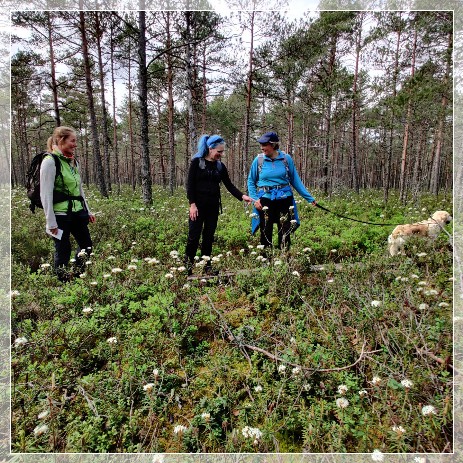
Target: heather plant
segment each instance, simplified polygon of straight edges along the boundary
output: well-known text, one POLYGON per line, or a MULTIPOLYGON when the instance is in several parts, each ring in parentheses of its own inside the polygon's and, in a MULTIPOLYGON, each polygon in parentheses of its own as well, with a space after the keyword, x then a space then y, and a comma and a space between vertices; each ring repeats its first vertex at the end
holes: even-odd
MULTIPOLYGON (((12 452, 314 452, 450 452, 452 448, 452 252, 445 232, 432 244, 418 239, 408 241, 403 256, 388 257, 386 239, 392 228, 355 223, 300 202, 301 227, 295 232, 290 252, 262 250, 257 236, 250 236, 250 209, 225 196, 212 256, 197 256, 194 279, 188 279, 183 260, 189 209, 182 190, 172 195, 156 189, 152 208, 141 204, 139 192, 128 190, 103 200, 90 190, 88 197, 98 220, 90 229, 96 246, 86 257, 85 273, 62 285, 54 275, 52 242, 44 232, 43 214, 31 214, 21 192, 13 191, 11 371, 12 395, 12 452), (210 259, 220 275, 211 278, 204 275, 204 262, 210 259)), ((379 192, 369 191, 316 196, 319 202, 335 212, 361 220, 394 224, 425 219, 436 209, 452 210, 450 196, 423 197, 415 204, 402 205, 393 198, 385 207, 379 192)))

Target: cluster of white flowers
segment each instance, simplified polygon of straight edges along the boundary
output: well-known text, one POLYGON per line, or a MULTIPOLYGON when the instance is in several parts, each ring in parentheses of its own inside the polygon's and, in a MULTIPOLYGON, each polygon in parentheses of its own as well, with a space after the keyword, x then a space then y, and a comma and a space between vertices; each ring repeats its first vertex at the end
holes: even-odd
POLYGON ((176 425, 173 430, 174 434, 181 434, 185 432, 188 428, 186 426, 180 425, 176 425))
POLYGON ((372 460, 378 462, 382 462, 384 459, 384 455, 380 450, 376 449, 374 449, 372 454, 371 456, 372 460))
POLYGON ((273 263, 274 263, 274 266, 278 266, 282 265, 282 261, 278 259, 275 259, 273 263))
POLYGON ((260 440, 262 436, 262 432, 258 428, 254 428, 249 426, 245 426, 242 430, 242 435, 246 438, 250 439, 254 439, 254 444, 257 444, 259 440, 260 440))
POLYGON ((435 407, 431 405, 426 405, 422 407, 422 414, 425 416, 429 415, 433 415, 437 414, 437 411, 435 407))
POLYGON ((107 342, 110 344, 116 344, 117 342, 117 338, 115 337, 111 337, 107 339, 107 342))
POLYGON ((154 258, 146 258, 145 260, 148 264, 153 265, 158 264, 160 261, 158 259, 154 258))
POLYGON ((52 264, 46 263, 42 264, 39 266, 43 269, 46 269, 52 266, 50 265, 52 264))
POLYGON ((170 279, 174 278, 174 275, 171 273, 166 273, 165 276, 166 279, 170 279))
POLYGON ((298 366, 297 366, 292 369, 292 375, 294 376, 298 376, 301 371, 301 368, 298 366))
POLYGON ((429 309, 429 305, 425 303, 421 303, 418 307, 419 310, 422 311, 429 309))
POLYGON ((205 421, 208 422, 210 420, 210 416, 211 416, 209 412, 204 412, 201 414, 201 418, 205 421))
POLYGON ((378 376, 374 376, 372 379, 371 383, 376 386, 377 384, 378 386, 381 382, 381 378, 378 376))
POLYGON ((262 250, 266 247, 262 244, 260 244, 256 246, 256 249, 262 250))
POLYGON ((278 372, 282 374, 284 374, 286 370, 286 365, 282 364, 278 366, 278 372))
POLYGON ((336 405, 340 408, 345 408, 349 406, 349 401, 345 398, 344 397, 336 399, 336 405))
POLYGON ((44 424, 40 425, 39 425, 34 428, 34 435, 37 437, 48 432, 49 428, 48 425, 44 424))
POLYGON ((93 309, 89 307, 84 307, 86 308, 83 308, 82 312, 86 314, 92 313, 93 311, 93 309))
POLYGON ((393 427, 392 425, 392 431, 400 435, 404 434, 406 432, 404 428, 402 426, 398 425, 394 425, 393 427))
POLYGON ((207 262, 211 260, 210 256, 203 255, 201 258, 203 261, 207 262))
POLYGON ((428 289, 423 292, 424 295, 429 296, 434 296, 438 295, 438 291, 434 289, 428 289))
POLYGON ((360 397, 364 397, 368 395, 368 392, 365 390, 360 390, 362 391, 358 391, 360 392, 358 393, 360 397))
POLYGON ((381 301, 377 300, 373 300, 372 302, 371 300, 371 306, 376 307, 382 306, 381 305, 381 301))
POLYGON ((115 274, 120 273, 123 271, 121 268, 115 267, 117 268, 114 268, 110 271, 115 274))
POLYGON ((348 386, 343 384, 338 386, 338 393, 342 395, 343 395, 347 392, 348 388, 348 386))
POLYGON ((306 252, 311 252, 312 251, 310 247, 307 247, 303 249, 303 252, 308 253, 306 252))
POLYGON ((15 347, 18 347, 22 345, 27 344, 28 340, 27 338, 23 337, 17 337, 15 341, 15 347))
POLYGON ((20 292, 17 290, 12 290, 10 293, 10 297, 13 298, 14 298, 20 295, 20 292))
POLYGON ((299 272, 295 270, 295 271, 292 272, 292 276, 293 275, 297 277, 301 277, 300 276, 299 272))
POLYGON ((451 305, 446 302, 440 302, 438 305, 438 307, 448 307, 451 305))
POLYGON ((137 265, 133 264, 129 264, 127 267, 127 269, 133 271, 137 269, 137 265))
POLYGON ((405 389, 409 389, 413 386, 413 382, 411 380, 407 379, 403 379, 401 382, 401 384, 405 389))
POLYGON ((255 392, 262 392, 263 389, 261 385, 258 385, 254 387, 255 392))
POLYGON ((38 419, 40 420, 45 418, 49 415, 49 411, 47 410, 44 411, 38 414, 38 419))
POLYGON ((143 386, 144 391, 150 393, 154 387, 154 383, 148 383, 143 386))
POLYGON ((423 257, 427 256, 427 253, 425 252, 419 252, 421 253, 417 253, 416 256, 419 257, 423 257))

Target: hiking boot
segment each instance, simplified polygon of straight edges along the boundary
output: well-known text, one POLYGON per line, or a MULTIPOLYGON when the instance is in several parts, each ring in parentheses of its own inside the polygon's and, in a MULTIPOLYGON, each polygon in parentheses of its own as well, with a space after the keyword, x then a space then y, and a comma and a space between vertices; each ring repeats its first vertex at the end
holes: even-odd
POLYGON ((206 275, 213 276, 217 276, 219 273, 219 271, 215 269, 213 269, 211 265, 206 265, 204 270, 206 275))

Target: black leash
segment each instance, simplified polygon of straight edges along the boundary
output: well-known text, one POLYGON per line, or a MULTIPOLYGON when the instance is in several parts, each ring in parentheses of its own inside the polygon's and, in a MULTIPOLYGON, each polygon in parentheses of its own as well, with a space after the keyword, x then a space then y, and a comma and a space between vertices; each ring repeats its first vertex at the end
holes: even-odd
POLYGON ((380 223, 376 223, 364 221, 359 220, 352 218, 333 212, 317 203, 315 203, 315 206, 323 210, 333 214, 339 217, 347 219, 353 221, 361 223, 374 225, 383 226, 391 226, 402 225, 400 224, 380 223))

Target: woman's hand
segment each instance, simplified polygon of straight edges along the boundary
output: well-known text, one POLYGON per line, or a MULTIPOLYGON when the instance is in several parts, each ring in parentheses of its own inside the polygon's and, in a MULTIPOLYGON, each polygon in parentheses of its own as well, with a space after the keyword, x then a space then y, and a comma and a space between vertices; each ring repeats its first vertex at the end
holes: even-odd
POLYGON ((49 230, 51 234, 56 235, 58 234, 58 227, 54 227, 56 228, 50 228, 49 230))
POLYGON ((198 215, 198 211, 197 207, 195 203, 191 203, 193 204, 190 204, 189 216, 192 221, 194 221, 197 219, 198 215))
POLYGON ((94 215, 93 214, 89 214, 89 221, 90 223, 94 223, 96 219, 94 215))
POLYGON ((262 206, 260 200, 260 199, 254 202, 254 207, 258 210, 262 210, 262 206))
POLYGON ((248 197, 250 196, 244 195, 242 196, 242 200, 246 202, 248 204, 250 204, 252 202, 252 198, 248 197))

